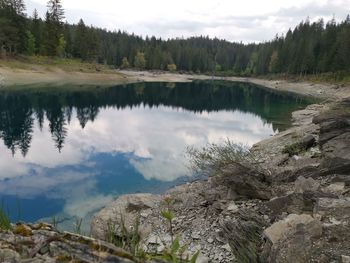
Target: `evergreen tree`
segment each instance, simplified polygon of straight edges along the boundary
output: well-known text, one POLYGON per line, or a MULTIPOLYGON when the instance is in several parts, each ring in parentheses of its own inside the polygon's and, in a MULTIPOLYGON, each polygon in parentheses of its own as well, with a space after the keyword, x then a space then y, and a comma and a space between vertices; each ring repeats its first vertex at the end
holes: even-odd
POLYGON ((61 55, 57 52, 60 51, 60 44, 62 44, 63 27, 64 11, 62 7, 61 0, 49 0, 48 5, 48 10, 46 14, 46 18, 45 22, 46 26, 46 54, 51 56, 61 55))

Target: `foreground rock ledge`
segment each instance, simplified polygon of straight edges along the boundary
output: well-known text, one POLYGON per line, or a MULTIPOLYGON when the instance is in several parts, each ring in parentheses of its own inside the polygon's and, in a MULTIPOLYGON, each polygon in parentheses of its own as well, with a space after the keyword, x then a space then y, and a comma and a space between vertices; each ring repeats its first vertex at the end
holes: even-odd
POLYGON ((134 262, 134 258, 129 254, 121 249, 113 245, 103 241, 79 235, 66 232, 62 233, 54 229, 51 225, 40 223, 31 225, 17 224, 12 231, 0 231, 0 262, 12 263, 23 262, 29 263, 52 262, 116 262, 125 263, 134 262))

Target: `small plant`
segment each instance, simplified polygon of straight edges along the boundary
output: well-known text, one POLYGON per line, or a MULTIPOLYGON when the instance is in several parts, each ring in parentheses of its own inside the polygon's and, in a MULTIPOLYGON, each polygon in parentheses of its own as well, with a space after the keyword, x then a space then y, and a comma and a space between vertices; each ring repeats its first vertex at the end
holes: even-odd
POLYGON ((133 226, 129 230, 125 223, 125 217, 121 216, 117 227, 114 223, 110 221, 107 223, 107 227, 105 235, 106 241, 107 241, 115 245, 128 251, 133 254, 133 256, 140 258, 144 258, 144 252, 141 248, 141 236, 139 228, 140 220, 139 218, 136 219, 133 226))
POLYGON ((181 238, 177 237, 171 242, 173 243, 169 246, 171 247, 166 248, 163 252, 159 257, 154 257, 157 259, 166 260, 164 261, 175 263, 186 262, 195 263, 198 257, 199 253, 199 251, 194 254, 190 260, 188 254, 185 259, 184 255, 187 250, 187 245, 180 246, 180 239, 181 238))
POLYGON ((306 151, 307 151, 307 146, 306 146, 301 143, 297 142, 298 143, 289 144, 291 145, 286 145, 282 151, 282 153, 287 154, 291 157, 295 155, 298 155, 306 151))
POLYGON ((57 229, 59 222, 59 218, 55 216, 53 216, 52 219, 51 223, 55 229, 56 227, 57 229))
POLYGON ((172 201, 173 201, 171 197, 165 197, 164 200, 163 200, 166 206, 166 210, 161 211, 161 216, 168 221, 169 225, 169 230, 171 238, 171 242, 175 241, 174 240, 173 222, 173 220, 175 217, 174 213, 171 210, 171 205, 172 201))
POLYGON ((76 218, 76 221, 74 226, 75 228, 75 233, 79 234, 80 235, 82 234, 81 229, 81 227, 83 219, 81 218, 76 218))
POLYGON ((223 170, 233 164, 237 164, 245 165, 250 167, 252 166, 258 171, 262 173, 268 173, 259 163, 254 156, 249 150, 247 146, 236 144, 230 141, 231 140, 227 140, 222 144, 209 144, 206 146, 199 149, 198 148, 190 147, 187 150, 187 155, 188 155, 192 170, 198 173, 209 176, 214 175, 221 175, 223 170))
POLYGON ((0 230, 11 230, 12 228, 11 223, 9 218, 8 213, 5 212, 3 204, 2 204, 0 208, 0 230))

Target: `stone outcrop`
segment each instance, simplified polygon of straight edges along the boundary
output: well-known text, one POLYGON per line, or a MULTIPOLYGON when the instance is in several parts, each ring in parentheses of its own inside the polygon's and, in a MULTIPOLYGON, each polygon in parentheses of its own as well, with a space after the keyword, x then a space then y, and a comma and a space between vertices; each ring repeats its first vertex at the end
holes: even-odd
POLYGON ((20 263, 24 262, 28 263, 69 262, 82 262, 86 263, 95 262, 114 262, 124 263, 135 262, 134 257, 125 251, 111 244, 104 241, 66 232, 62 233, 54 229, 51 225, 40 223, 31 225, 19 224, 13 226, 13 230, 3 231, 0 232, 0 262, 7 263, 20 263))
MULTIPOLYGON (((135 226, 136 220, 141 216, 145 217, 152 212, 151 210, 160 205, 161 197, 157 195, 147 194, 135 194, 133 195, 123 195, 96 214, 93 218, 91 222, 91 234, 95 237, 101 239, 105 239, 108 227, 112 228, 116 233, 114 234, 122 236, 122 227, 129 229, 135 226)), ((148 236, 151 231, 150 226, 141 224, 140 228, 142 236, 148 236)))

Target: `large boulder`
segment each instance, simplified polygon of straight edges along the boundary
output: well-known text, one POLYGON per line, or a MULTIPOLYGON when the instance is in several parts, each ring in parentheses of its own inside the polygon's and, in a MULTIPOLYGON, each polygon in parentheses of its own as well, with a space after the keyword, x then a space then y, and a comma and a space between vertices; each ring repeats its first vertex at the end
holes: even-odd
POLYGON ((227 240, 238 262, 260 262, 259 256, 260 252, 261 241, 261 235, 266 224, 261 215, 256 212, 252 210, 247 209, 243 209, 238 211, 238 212, 232 220, 227 220, 221 223, 223 237, 227 240))
MULTIPOLYGON (((152 209, 156 208, 161 201, 161 196, 157 195, 149 194, 133 194, 129 195, 123 195, 103 209, 96 214, 94 216, 91 222, 91 233, 93 237, 101 239, 105 239, 107 232, 112 228, 116 235, 123 235, 122 231, 124 227, 127 229, 132 229, 142 215, 146 215, 152 213, 152 209)), ((139 227, 141 234, 146 238, 151 231, 149 224, 141 224, 139 227)))
POLYGON ((350 222, 350 198, 348 197, 344 197, 342 198, 320 198, 317 200, 314 212, 315 216, 316 216, 322 219, 322 221, 334 222, 336 221, 340 223, 349 224, 350 222))
POLYGON ((297 178, 297 179, 295 182, 295 192, 298 193, 303 193, 308 191, 312 191, 313 192, 318 190, 320 186, 320 183, 312 178, 311 177, 307 178, 301 176, 297 178))
POLYGON ((302 214, 300 215, 292 214, 284 219, 275 223, 264 231, 264 235, 266 238, 266 242, 264 246, 264 251, 262 254, 263 261, 280 263, 288 262, 293 263, 291 262, 306 263, 311 262, 312 256, 312 248, 315 241, 321 237, 322 233, 322 226, 321 222, 309 215, 302 214))
POLYGON ((213 185, 216 189, 219 186, 224 186, 230 194, 233 199, 253 199, 268 200, 271 198, 270 179, 264 172, 260 171, 258 167, 251 165, 250 166, 237 163, 234 163, 222 170, 222 175, 213 177, 213 185))
MULTIPOLYGON (((275 244, 282 239, 284 239, 297 230, 298 225, 303 224, 303 225, 307 225, 311 223, 317 221, 312 216, 305 214, 298 215, 296 214, 290 214, 288 217, 275 223, 271 226, 264 230, 264 236, 273 244, 275 244)), ((317 232, 313 232, 313 234, 321 235, 322 233, 322 228, 318 227, 317 229, 314 229, 318 231, 317 232)), ((321 226, 320 224, 319 222, 319 226, 321 226)))

